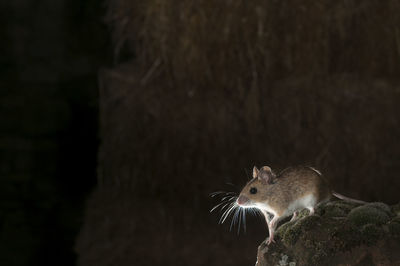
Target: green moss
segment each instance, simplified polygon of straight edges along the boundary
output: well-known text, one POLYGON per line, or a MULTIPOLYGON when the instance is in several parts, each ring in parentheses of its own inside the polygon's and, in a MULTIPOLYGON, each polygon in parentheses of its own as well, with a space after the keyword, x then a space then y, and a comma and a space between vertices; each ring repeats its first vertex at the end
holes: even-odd
POLYGON ((396 237, 400 237, 400 216, 398 216, 396 217, 388 223, 389 232, 394 236, 396 237))
POLYGON ((391 207, 394 214, 398 216, 400 216, 400 203, 399 203, 397 204, 396 204, 391 207))
POLYGON ((346 212, 347 211, 337 206, 333 205, 328 205, 330 206, 326 206, 324 210, 324 216, 329 217, 345 217, 350 210, 346 212))
POLYGON ((276 234, 282 238, 283 238, 284 234, 286 233, 287 229, 294 225, 296 221, 291 221, 293 222, 288 222, 284 224, 283 224, 277 229, 276 234))
POLYGON ((333 201, 329 202, 324 206, 323 211, 323 215, 329 217, 345 217, 350 211, 356 207, 360 206, 360 204, 341 200, 337 200, 339 201, 333 201))
POLYGON ((390 221, 393 222, 400 223, 400 216, 397 216, 390 221))
POLYGON ((371 246, 376 245, 377 241, 392 237, 400 242, 400 216, 395 216, 393 212, 395 208, 379 202, 364 204, 349 204, 346 202, 339 201, 335 202, 330 202, 320 207, 316 212, 317 214, 310 216, 307 210, 303 210, 299 215, 301 218, 292 222, 288 222, 280 227, 277 232, 280 236, 283 245, 281 247, 290 250, 297 250, 308 253, 303 255, 305 260, 304 263, 308 265, 324 265, 329 264, 328 257, 339 252, 346 252, 358 246, 363 245, 371 246), (323 216, 317 215, 319 212, 323 216))
POLYGON ((373 206, 364 205, 358 207, 351 210, 347 217, 351 224, 355 225, 356 226, 360 226, 368 224, 375 224, 379 225, 382 224, 387 223, 390 219, 388 215, 384 210, 377 208, 373 206))
POLYGON ((312 256, 310 259, 310 265, 322 265, 322 262, 327 256, 328 255, 326 250, 325 243, 321 242, 317 242, 316 244, 315 242, 314 251, 312 256))
POLYGON ((326 230, 327 231, 329 236, 333 238, 342 238, 342 236, 340 234, 343 232, 347 234, 347 232, 348 231, 344 230, 344 222, 342 221, 335 221, 335 223, 334 224, 329 226, 326 230))
POLYGON ((296 226, 297 226, 304 230, 308 230, 310 229, 318 223, 321 219, 321 217, 317 215, 310 215, 308 216, 303 218, 299 220, 296 224, 296 226))
POLYGON ((331 201, 326 204, 328 205, 332 205, 346 209, 350 211, 352 209, 361 205, 363 204, 354 202, 349 201, 341 200, 337 200, 335 201, 331 201))
POLYGON ((342 219, 340 220, 334 220, 327 229, 328 234, 326 237, 331 244, 331 248, 335 251, 347 251, 356 245, 360 243, 361 239, 361 235, 358 229, 360 229, 349 225, 347 219, 342 219))
POLYGON ((380 202, 371 202, 373 203, 369 203, 364 206, 375 208, 383 211, 388 215, 391 216, 393 215, 391 210, 390 206, 387 205, 387 204, 380 202))
POLYGON ((301 218, 309 216, 309 212, 310 213, 308 209, 304 209, 298 212, 297 220, 299 220, 301 218))
POLYGON ((300 218, 292 225, 288 225, 285 231, 282 231, 282 240, 284 244, 288 246, 292 246, 295 244, 299 237, 302 232, 305 231, 309 230, 316 225, 321 218, 322 217, 320 217, 316 215, 313 215, 301 218, 300 218))
POLYGON ((362 240, 368 245, 372 245, 380 238, 384 235, 384 232, 382 228, 373 224, 367 224, 363 226, 362 227, 360 231, 361 231, 362 240))
POLYGON ((301 232, 300 231, 297 227, 293 226, 294 227, 289 227, 284 233, 282 237, 282 239, 283 243, 287 246, 293 246, 296 242, 301 232))

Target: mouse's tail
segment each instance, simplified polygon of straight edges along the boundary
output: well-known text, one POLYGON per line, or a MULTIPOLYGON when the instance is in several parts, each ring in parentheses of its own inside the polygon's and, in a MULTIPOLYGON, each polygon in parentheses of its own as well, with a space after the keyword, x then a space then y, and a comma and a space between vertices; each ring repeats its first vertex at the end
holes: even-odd
POLYGON ((366 204, 367 202, 355 199, 350 198, 340 194, 334 191, 333 190, 332 195, 342 200, 348 201, 361 204, 366 204))

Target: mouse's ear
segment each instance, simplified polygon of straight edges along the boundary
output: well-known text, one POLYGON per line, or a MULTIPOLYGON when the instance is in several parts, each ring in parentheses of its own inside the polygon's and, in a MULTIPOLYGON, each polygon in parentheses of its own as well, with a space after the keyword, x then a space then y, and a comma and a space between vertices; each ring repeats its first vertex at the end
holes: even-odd
POLYGON ((258 177, 260 180, 269 184, 273 183, 273 179, 275 176, 275 175, 272 171, 270 167, 266 166, 264 166, 260 169, 258 177))
POLYGON ((258 176, 260 171, 258 170, 256 166, 254 166, 253 169, 253 178, 257 178, 258 176))

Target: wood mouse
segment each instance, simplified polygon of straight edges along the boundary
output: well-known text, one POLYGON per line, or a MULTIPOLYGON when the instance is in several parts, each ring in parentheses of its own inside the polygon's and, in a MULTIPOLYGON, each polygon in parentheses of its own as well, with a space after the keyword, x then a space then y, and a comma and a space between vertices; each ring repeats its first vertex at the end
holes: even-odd
POLYGON ((293 215, 292 220, 296 218, 297 212, 305 208, 309 209, 310 215, 314 214, 314 210, 317 205, 324 202, 329 201, 332 195, 341 199, 361 203, 365 202, 349 198, 332 191, 329 184, 323 177, 319 171, 311 167, 301 166, 291 167, 284 170, 277 175, 267 165, 259 169, 253 167, 253 178, 245 185, 235 203, 242 208, 257 208, 262 212, 266 220, 269 231, 269 238, 267 242, 268 245, 274 242, 274 234, 279 221, 286 217, 293 215), (274 215, 271 220, 269 214, 274 215))

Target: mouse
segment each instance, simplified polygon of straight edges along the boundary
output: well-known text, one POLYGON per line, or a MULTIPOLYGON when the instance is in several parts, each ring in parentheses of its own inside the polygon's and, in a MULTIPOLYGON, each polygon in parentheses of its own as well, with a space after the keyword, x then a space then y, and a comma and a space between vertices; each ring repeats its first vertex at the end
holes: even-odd
POLYGON ((295 219, 299 211, 305 208, 309 210, 309 215, 313 215, 315 211, 316 206, 330 200, 334 196, 340 199, 363 204, 366 202, 349 198, 333 191, 328 181, 322 176, 321 172, 312 167, 306 166, 296 166, 287 168, 276 175, 269 166, 264 166, 259 169, 255 166, 253 168, 253 178, 244 186, 236 200, 236 205, 242 208, 255 208, 261 211, 265 218, 269 232, 269 238, 266 243, 268 245, 274 242, 275 231, 279 222, 283 219, 292 215, 291 221, 295 219))

